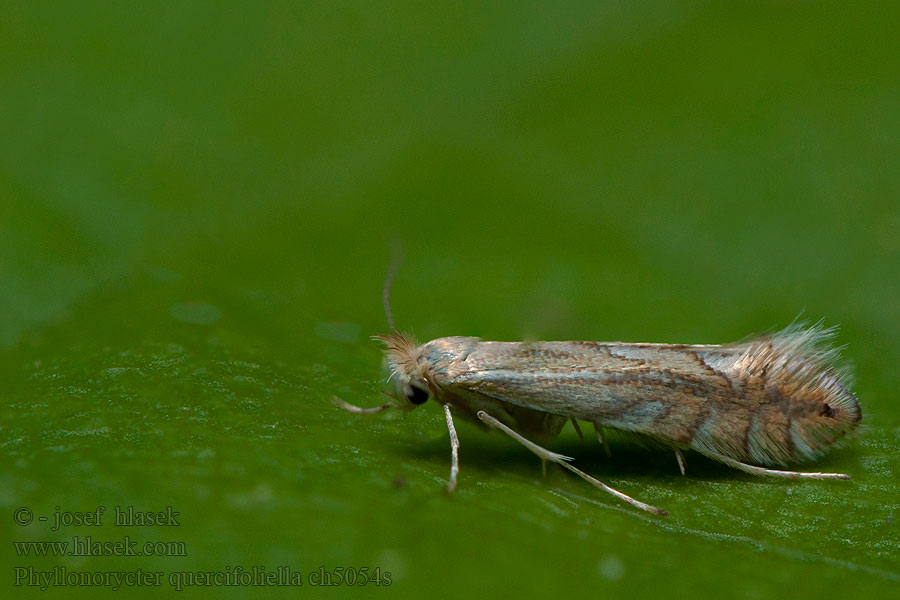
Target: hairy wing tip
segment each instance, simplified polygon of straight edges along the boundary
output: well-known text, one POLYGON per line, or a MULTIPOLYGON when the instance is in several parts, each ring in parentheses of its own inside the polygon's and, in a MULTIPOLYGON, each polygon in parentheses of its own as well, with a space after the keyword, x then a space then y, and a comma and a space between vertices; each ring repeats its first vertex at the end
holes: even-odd
POLYGON ((833 343, 839 331, 839 325, 826 326, 823 319, 811 324, 806 321, 797 321, 771 336, 770 340, 775 348, 786 358, 794 357, 806 364, 809 368, 800 368, 800 372, 810 376, 817 374, 824 379, 829 378, 837 380, 847 393, 853 385, 853 377, 851 365, 841 356, 846 345, 837 345, 833 343))

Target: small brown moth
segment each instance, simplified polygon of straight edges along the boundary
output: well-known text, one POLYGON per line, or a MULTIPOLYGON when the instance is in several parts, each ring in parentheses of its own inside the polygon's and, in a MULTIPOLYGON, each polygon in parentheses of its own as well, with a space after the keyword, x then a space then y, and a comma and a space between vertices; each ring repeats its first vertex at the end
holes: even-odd
MULTIPOLYGON (((856 397, 848 390, 848 375, 837 368, 838 352, 827 344, 835 331, 818 326, 794 325, 780 332, 737 344, 699 345, 576 341, 528 342, 494 342, 472 337, 444 337, 419 345, 411 335, 396 332, 376 337, 382 341, 396 391, 391 402, 365 410, 334 398, 344 409, 359 414, 373 414, 392 407, 408 411, 433 398, 443 407, 451 443, 451 468, 447 491, 455 490, 458 474, 458 441, 452 415, 505 432, 538 456, 545 468, 547 460, 560 465, 601 489, 641 509, 665 516, 669 513, 625 495, 572 466, 570 457, 549 451, 527 438, 552 439, 570 421, 581 436, 577 420, 592 422, 598 438, 609 453, 603 433, 604 427, 648 437, 673 449, 682 475, 684 471, 683 449, 690 449, 753 475, 800 479, 850 479, 847 474, 791 471, 768 468, 817 459, 858 426, 862 415, 856 397)), ((393 327, 385 289, 385 306, 389 323, 393 327)))

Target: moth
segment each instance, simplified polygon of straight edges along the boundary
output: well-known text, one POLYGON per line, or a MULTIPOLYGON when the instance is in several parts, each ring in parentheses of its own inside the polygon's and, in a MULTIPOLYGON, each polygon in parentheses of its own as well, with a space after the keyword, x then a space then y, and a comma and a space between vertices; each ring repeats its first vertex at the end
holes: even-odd
MULTIPOLYGON (((673 450, 682 476, 685 472, 682 450, 689 449, 753 475, 798 479, 850 479, 846 474, 772 469, 819 458, 859 426, 862 416, 857 399, 850 390, 849 374, 838 366, 839 354, 829 343, 835 332, 820 325, 795 324, 780 332, 737 343, 722 345, 699 345, 577 341, 508 342, 484 341, 476 337, 441 337, 420 345, 412 335, 396 332, 375 337, 385 345, 385 356, 395 388, 391 401, 375 408, 361 408, 333 398, 343 409, 359 414, 373 414, 393 407, 409 411, 432 399, 442 406, 450 438, 451 466, 447 492, 455 490, 459 471, 459 443, 453 416, 504 432, 541 458, 543 468, 547 462, 555 463, 632 506, 660 515, 668 512, 635 499, 586 474, 571 464, 573 458, 550 451, 533 441, 553 439, 569 421, 581 436, 578 420, 591 422, 601 443, 609 454, 604 428, 645 436, 673 450)), ((392 321, 385 291, 385 306, 390 325, 392 321)))

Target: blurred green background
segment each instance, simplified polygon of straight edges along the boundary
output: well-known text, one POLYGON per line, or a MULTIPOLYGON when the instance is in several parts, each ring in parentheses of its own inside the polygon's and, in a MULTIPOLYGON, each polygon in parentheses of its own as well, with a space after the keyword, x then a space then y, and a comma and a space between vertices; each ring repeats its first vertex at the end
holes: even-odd
MULTIPOLYGON (((316 594, 452 597, 479 592, 562 598, 595 590, 607 597, 841 597, 888 597, 900 587, 900 405, 900 11, 895 3, 672 2, 389 4, 331 2, 51 3, 4 2, 0 15, 0 499, 4 592, 39 592, 14 585, 15 567, 80 571, 143 570, 170 572, 289 566, 306 578, 321 567, 390 571, 391 586, 318 588, 316 594), (688 453, 685 478, 669 453, 613 438, 611 458, 567 429, 553 449, 575 456, 578 466, 625 492, 672 512, 667 520, 637 512, 555 468, 543 480, 537 459, 509 439, 462 424, 459 492, 443 495, 450 455, 441 412, 433 402, 408 415, 350 416, 329 403, 332 393, 366 407, 383 402, 380 350, 368 337, 386 330, 380 295, 393 244, 407 254, 392 294, 397 324, 423 338, 472 334, 488 339, 579 339, 721 343, 787 324, 798 314, 843 326, 837 339, 855 368, 866 431, 814 467, 853 474, 850 483, 761 481, 688 453), (185 557, 20 557, 11 541, 66 541, 74 536, 185 543, 185 557), (178 527, 113 527, 114 506, 180 512, 178 527), (52 527, 55 511, 94 511, 107 506, 103 527, 52 527), (12 513, 22 505, 51 520, 17 526, 12 513)), ((289 588, 196 587, 184 593, 232 597, 295 593, 289 588)), ((48 593, 94 597, 97 587, 61 587, 48 593)), ((161 589, 143 586, 118 593, 153 596, 161 589)))

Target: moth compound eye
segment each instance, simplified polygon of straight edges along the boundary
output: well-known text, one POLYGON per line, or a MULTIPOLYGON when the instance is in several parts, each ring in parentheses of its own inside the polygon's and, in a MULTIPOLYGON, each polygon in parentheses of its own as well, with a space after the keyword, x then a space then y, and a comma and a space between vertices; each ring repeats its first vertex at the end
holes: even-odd
POLYGON ((429 397, 429 393, 425 390, 415 385, 410 385, 410 391, 407 395, 407 397, 411 403, 417 406, 422 404, 427 401, 429 397))

